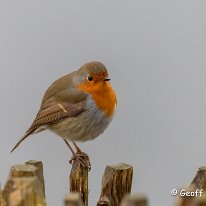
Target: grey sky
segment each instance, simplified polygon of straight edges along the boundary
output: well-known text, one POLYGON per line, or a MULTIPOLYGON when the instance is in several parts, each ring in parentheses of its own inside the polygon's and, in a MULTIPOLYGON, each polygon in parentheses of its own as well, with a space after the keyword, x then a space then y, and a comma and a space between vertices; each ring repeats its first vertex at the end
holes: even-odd
POLYGON ((62 205, 63 197, 68 190, 69 182, 68 174, 71 167, 68 163, 71 154, 61 139, 50 132, 44 132, 29 138, 10 156, 10 150, 30 125, 39 107, 42 96, 46 89, 55 79, 76 69, 86 62, 93 60, 101 61, 107 66, 118 97, 118 106, 117 113, 112 123, 104 134, 94 141, 79 145, 90 155, 92 166, 90 174, 90 205, 95 205, 100 192, 101 179, 105 166, 112 163, 125 162, 134 166, 133 193, 146 193, 150 199, 151 205, 172 205, 174 199, 170 194, 171 189, 189 184, 195 175, 199 166, 206 165, 205 150, 206 138, 206 97, 205 93, 206 83, 206 33, 205 24, 206 14, 205 10, 206 2, 202 0, 196 1, 184 0, 133 0, 127 1, 119 0, 89 1, 20 0, 16 1, 0 0, 0 65, 1 73, 0 77, 1 111, 0 180, 4 184, 11 165, 32 159, 43 160, 48 206, 62 205))

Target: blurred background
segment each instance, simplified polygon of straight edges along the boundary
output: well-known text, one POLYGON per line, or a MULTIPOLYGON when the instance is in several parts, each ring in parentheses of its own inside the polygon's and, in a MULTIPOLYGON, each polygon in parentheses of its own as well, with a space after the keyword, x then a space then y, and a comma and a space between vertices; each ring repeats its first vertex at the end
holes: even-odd
POLYGON ((4 185, 11 165, 23 162, 32 159, 43 161, 47 200, 49 206, 62 205, 64 196, 69 190, 69 174, 71 167, 68 162, 71 156, 70 152, 62 140, 50 132, 43 132, 31 137, 24 142, 14 153, 10 154, 10 150, 31 124, 39 108, 42 96, 49 85, 56 79, 79 68, 84 63, 93 60, 101 61, 106 65, 112 79, 112 84, 118 94, 118 107, 116 115, 112 123, 103 135, 93 141, 79 145, 83 150, 89 154, 92 165, 92 169, 90 173, 90 204, 95 205, 100 193, 101 179, 105 166, 114 163, 123 162, 133 165, 134 169, 133 193, 147 193, 152 206, 159 205, 172 205, 175 199, 170 194, 171 189, 186 186, 191 182, 199 166, 206 165, 206 154, 205 150, 206 138, 206 57, 206 22, 205 1, 175 0, 135 0, 125 1, 121 0, 105 1, 86 0, 88 1, 20 0, 16 1, 0 0, 0 88, 1 102, 0 112, 1 116, 0 161, 0 180, 4 185))

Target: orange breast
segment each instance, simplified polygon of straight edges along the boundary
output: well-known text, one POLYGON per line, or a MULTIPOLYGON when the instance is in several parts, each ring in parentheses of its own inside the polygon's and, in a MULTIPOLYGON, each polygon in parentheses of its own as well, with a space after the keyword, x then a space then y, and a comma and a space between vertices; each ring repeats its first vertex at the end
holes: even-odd
POLYGON ((106 115, 107 117, 111 117, 113 114, 114 113, 117 102, 116 95, 109 82, 97 82, 99 83, 91 84, 80 84, 79 83, 78 88, 85 92, 90 93, 93 98, 98 108, 103 111, 106 115))

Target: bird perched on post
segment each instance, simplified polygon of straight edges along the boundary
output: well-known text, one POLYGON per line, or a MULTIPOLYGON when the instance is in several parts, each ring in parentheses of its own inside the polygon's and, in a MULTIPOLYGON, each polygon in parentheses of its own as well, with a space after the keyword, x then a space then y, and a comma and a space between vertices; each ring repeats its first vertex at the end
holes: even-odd
POLYGON ((94 139, 104 132, 104 131, 110 123, 114 115, 116 108, 117 102, 115 93, 110 84, 106 67, 101 62, 91 62, 85 64, 77 70, 54 81, 47 90, 42 100, 39 112, 37 114, 32 124, 23 137, 20 139, 11 152, 17 148, 22 141, 26 139, 29 135, 38 133, 44 130, 48 129, 62 137, 71 151, 73 156, 73 159, 78 158, 83 165, 86 163, 81 159, 81 155, 85 155, 77 145, 75 142, 83 142, 94 139), (68 142, 72 142, 77 150, 76 154, 68 142))

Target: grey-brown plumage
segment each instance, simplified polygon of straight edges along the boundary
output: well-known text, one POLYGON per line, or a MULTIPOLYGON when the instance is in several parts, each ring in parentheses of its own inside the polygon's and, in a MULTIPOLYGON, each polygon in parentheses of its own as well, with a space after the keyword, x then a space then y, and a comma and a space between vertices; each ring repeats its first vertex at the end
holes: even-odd
MULTIPOLYGON (((20 139, 11 152, 17 148, 21 142, 25 139, 30 135, 40 132, 46 129, 49 129, 54 132, 61 136, 65 139, 72 141, 84 141, 95 138, 102 133, 111 121, 112 117, 107 118, 104 112, 100 111, 90 94, 80 89, 78 89, 78 85, 83 85, 87 84, 88 80, 88 76, 94 76, 93 85, 94 86, 100 83, 102 88, 103 87, 107 88, 108 84, 106 82, 108 74, 106 68, 102 63, 98 62, 91 62, 82 66, 80 69, 62 77, 54 82, 46 91, 41 104, 39 112, 37 114, 35 119, 32 124, 26 132, 24 136, 20 139)), ((115 101, 116 106, 116 98, 114 95, 115 101)))

